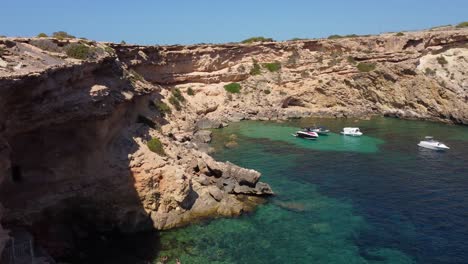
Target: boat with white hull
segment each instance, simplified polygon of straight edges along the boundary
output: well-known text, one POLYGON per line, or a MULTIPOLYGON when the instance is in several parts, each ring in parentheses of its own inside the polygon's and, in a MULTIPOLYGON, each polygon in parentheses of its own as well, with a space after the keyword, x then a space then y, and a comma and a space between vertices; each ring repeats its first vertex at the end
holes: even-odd
POLYGON ((355 127, 347 127, 343 128, 343 131, 339 132, 343 135, 352 136, 362 136, 363 134, 360 130, 359 128, 355 127))
POLYGON ((449 147, 441 142, 433 139, 435 138, 428 136, 427 136, 424 138, 426 139, 419 142, 418 146, 429 149, 442 151, 450 149, 449 147))
POLYGON ((298 131, 294 134, 291 134, 296 137, 308 139, 312 139, 313 140, 318 138, 319 136, 316 132, 310 131, 298 131))

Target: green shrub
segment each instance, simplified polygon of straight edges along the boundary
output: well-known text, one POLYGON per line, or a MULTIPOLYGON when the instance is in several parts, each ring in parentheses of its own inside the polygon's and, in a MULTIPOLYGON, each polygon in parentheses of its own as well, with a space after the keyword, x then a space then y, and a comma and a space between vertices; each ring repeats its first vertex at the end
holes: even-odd
POLYGON ((290 41, 294 41, 307 40, 306 38, 294 38, 290 39, 290 41))
POLYGON ((396 36, 404 36, 404 33, 403 32, 399 32, 394 35, 396 36))
POLYGON ((123 40, 119 43, 123 45, 127 44, 126 41, 123 40))
POLYGON ((267 38, 260 36, 256 37, 252 37, 244 40, 240 43, 248 44, 250 43, 261 42, 271 42, 275 41, 271 38, 267 38))
POLYGON ((462 22, 460 23, 455 27, 460 28, 468 27, 468 21, 464 21, 466 22, 462 22))
POLYGON ((447 63, 448 65, 448 61, 444 58, 446 57, 440 56, 438 58, 437 56, 437 61, 443 68, 447 63))
POLYGON ((88 58, 91 54, 91 48, 86 45, 79 43, 71 43, 73 44, 69 44, 66 48, 66 54, 70 57, 77 59, 84 60, 88 58))
POLYGON ((279 62, 276 62, 272 63, 266 63, 262 65, 269 70, 271 72, 275 72, 281 69, 281 64, 279 62))
POLYGON ((187 94, 191 96, 194 96, 195 94, 194 90, 190 87, 187 89, 187 94))
POLYGON ((238 83, 229 83, 231 84, 224 85, 224 89, 229 93, 240 93, 241 85, 238 83))
POLYGON ((0 56, 2 56, 4 54, 5 50, 3 47, 0 47, 0 56))
POLYGON ((357 63, 355 59, 353 58, 355 57, 349 56, 348 55, 347 60, 350 64, 355 65, 357 63))
MULTIPOLYGON (((345 36, 334 34, 336 35, 331 35, 327 38, 330 39, 335 39, 348 38, 352 38, 359 37, 359 35, 353 34, 343 35, 345 36)), ((369 35, 363 35, 366 36, 371 36, 369 35)))
POLYGON ((331 35, 327 38, 330 39, 336 39, 343 38, 343 36, 335 34, 336 35, 331 35))
POLYGON ((250 71, 250 75, 257 75, 261 74, 261 68, 259 64, 255 61, 253 63, 253 67, 250 71))
POLYGON ((266 94, 270 94, 272 92, 269 90, 264 90, 262 91, 266 94))
POLYGON ((426 68, 425 70, 425 74, 429 76, 434 76, 436 74, 436 70, 430 69, 431 68, 426 68))
POLYGON ((154 101, 153 103, 157 111, 159 111, 164 117, 167 113, 168 114, 172 113, 171 109, 168 105, 161 101, 154 101))
POLYGON ((186 100, 182 94, 180 90, 181 89, 176 88, 172 90, 172 93, 175 98, 179 101, 181 102, 185 102, 186 100))
POLYGON ((360 72, 368 72, 372 71, 376 68, 376 64, 374 63, 366 63, 362 62, 358 64, 357 67, 360 72))
POLYGON ((48 35, 44 33, 40 33, 36 36, 39 38, 44 38, 48 37, 48 35))
POLYGON ((172 94, 169 98, 169 103, 171 103, 176 109, 176 110, 180 111, 182 108, 179 100, 173 95, 172 94))
POLYGON ((59 32, 54 32, 52 35, 52 37, 58 39, 75 38, 75 36, 71 35, 64 31, 57 31, 59 32))
POLYGON ((158 138, 152 138, 147 142, 147 146, 149 149, 149 150, 162 156, 165 156, 166 154, 164 150, 163 146, 161 142, 158 138))

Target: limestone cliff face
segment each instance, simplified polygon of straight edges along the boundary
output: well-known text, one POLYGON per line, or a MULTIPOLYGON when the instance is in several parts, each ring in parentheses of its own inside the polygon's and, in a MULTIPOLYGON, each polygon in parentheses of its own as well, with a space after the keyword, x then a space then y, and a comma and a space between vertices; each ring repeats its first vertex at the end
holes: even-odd
POLYGON ((438 31, 406 32, 401 37, 393 33, 367 37, 347 38, 332 40, 307 40, 273 43, 178 46, 159 47, 115 46, 119 57, 147 79, 166 88, 179 88, 183 91, 189 87, 198 94, 189 98, 190 108, 199 113, 210 112, 206 117, 225 121, 243 119, 273 119, 304 115, 346 116, 383 115, 467 124, 468 120, 467 96, 468 82, 468 30, 464 29, 438 31), (222 86, 231 82, 240 82, 242 86, 240 95, 227 95, 222 86), (262 66, 265 63, 278 63, 282 69, 272 72, 262 66), (256 75, 250 74, 256 63, 259 67, 256 75))
POLYGON ((214 161, 207 153, 210 133, 200 129, 221 127, 230 122, 245 119, 271 120, 305 116, 355 116, 384 115, 468 124, 468 30, 409 32, 400 37, 393 34, 332 40, 307 40, 273 43, 176 46, 137 46, 77 40, 31 39, 0 39, 0 197, 4 209, 2 223, 11 226, 27 226, 54 256, 72 250, 75 237, 86 232, 90 226, 99 231, 112 230, 131 232, 149 228, 165 229, 180 226, 205 217, 238 215, 263 202, 262 196, 272 194, 270 187, 259 181, 260 173, 233 165, 214 161), (71 45, 84 45, 87 49, 87 59, 74 59, 65 53, 71 45), (150 151, 146 143, 152 138, 158 138, 164 147, 164 155, 150 151), (240 93, 232 94, 226 92, 223 86, 232 82, 241 83, 240 93))
POLYGON ((72 251, 77 241, 91 230, 100 231, 118 230, 122 232, 133 232, 151 228, 166 229, 183 225, 206 217, 235 216, 252 209, 264 200, 263 196, 272 194, 270 187, 259 181, 260 174, 256 171, 239 168, 235 165, 217 162, 197 149, 196 143, 187 140, 177 141, 171 133, 162 133, 160 127, 169 123, 173 116, 165 115, 156 106, 161 99, 161 86, 146 81, 125 64, 119 61, 112 49, 100 43, 86 42, 80 44, 89 48, 89 57, 85 60, 73 59, 62 53, 68 45, 78 45, 75 40, 70 41, 42 40, 40 46, 47 45, 44 49, 37 49, 35 40, 25 39, 0 41, 0 45, 5 51, 1 58, 6 66, 0 68, 0 154, 1 170, 0 200, 6 210, 1 223, 9 227, 23 226, 33 232, 37 240, 55 257, 72 251), (146 143, 152 138, 158 138, 163 144, 165 155, 155 153, 149 150, 146 143))

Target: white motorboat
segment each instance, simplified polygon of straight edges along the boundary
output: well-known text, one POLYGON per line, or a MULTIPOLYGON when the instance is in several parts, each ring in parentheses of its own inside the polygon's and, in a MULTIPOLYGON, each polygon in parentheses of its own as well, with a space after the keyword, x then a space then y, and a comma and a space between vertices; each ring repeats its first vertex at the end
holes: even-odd
POLYGON ((317 134, 322 135, 328 135, 330 131, 331 130, 329 130, 325 127, 314 127, 309 130, 317 133, 317 134))
POLYGON ((304 130, 305 131, 298 131, 294 134, 292 134, 293 136, 301 138, 310 139, 317 139, 319 136, 316 132, 304 130))
POLYGON ((351 136, 362 136, 363 134, 360 130, 359 128, 353 127, 346 127, 342 129, 344 130, 340 132, 341 134, 351 136))
POLYGON ((450 149, 449 147, 442 143, 436 140, 433 139, 435 138, 428 136, 427 136, 424 138, 426 139, 419 142, 418 146, 434 150, 446 150, 450 149))

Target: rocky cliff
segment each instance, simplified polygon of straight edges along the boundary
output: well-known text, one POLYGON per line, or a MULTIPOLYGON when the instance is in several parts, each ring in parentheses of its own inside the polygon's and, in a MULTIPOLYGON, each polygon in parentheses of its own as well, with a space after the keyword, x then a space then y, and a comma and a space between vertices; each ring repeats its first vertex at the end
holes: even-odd
POLYGON ((233 165, 214 161, 209 155, 210 132, 201 129, 222 127, 230 122, 245 119, 266 120, 283 119, 314 115, 335 117, 381 115, 468 124, 468 29, 451 29, 325 40, 307 40, 246 44, 175 46, 146 46, 100 43, 84 40, 62 40, 43 38, 0 38, 0 179, 6 179, 0 186, 0 201, 6 209, 2 223, 8 227, 23 226, 29 228, 43 245, 54 255, 64 254, 73 249, 73 242, 91 230, 130 232, 151 228, 164 229, 180 226, 206 217, 235 216, 252 209, 273 192, 268 185, 259 181, 260 173, 233 165), (235 89, 228 92, 223 86, 234 83, 235 89), (156 149, 149 147, 147 143, 156 144, 156 149))

